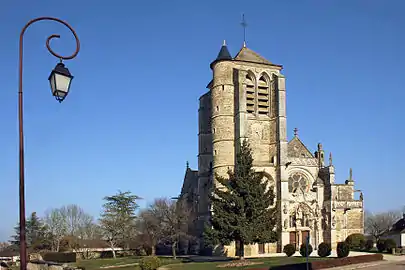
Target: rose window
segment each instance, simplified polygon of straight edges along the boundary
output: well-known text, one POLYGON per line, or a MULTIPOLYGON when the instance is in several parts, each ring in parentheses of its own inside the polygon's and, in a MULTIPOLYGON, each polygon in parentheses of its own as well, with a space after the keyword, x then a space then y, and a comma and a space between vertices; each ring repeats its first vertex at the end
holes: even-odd
POLYGON ((297 173, 289 177, 289 192, 295 193, 300 191, 305 192, 307 192, 309 186, 307 178, 304 175, 297 173))

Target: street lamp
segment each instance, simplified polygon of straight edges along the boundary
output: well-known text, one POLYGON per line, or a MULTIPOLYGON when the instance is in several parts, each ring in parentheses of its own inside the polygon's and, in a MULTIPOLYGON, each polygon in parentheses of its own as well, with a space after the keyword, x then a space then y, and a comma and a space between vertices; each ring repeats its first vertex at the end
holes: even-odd
POLYGON ((50 75, 49 79, 53 96, 60 102, 64 100, 68 94, 73 76, 71 75, 69 71, 62 62, 64 60, 69 60, 76 57, 80 49, 80 43, 76 33, 69 24, 59 19, 51 17, 39 17, 28 22, 23 28, 20 34, 19 43, 19 79, 18 102, 19 135, 19 210, 20 232, 20 270, 26 270, 27 264, 26 237, 25 226, 26 228, 25 211, 25 192, 24 157, 24 143, 23 120, 23 41, 24 33, 30 25, 36 22, 45 20, 58 22, 66 26, 71 31, 75 38, 76 42, 76 50, 71 56, 62 56, 54 52, 49 45, 50 41, 54 38, 60 38, 60 35, 53 34, 47 38, 46 43, 47 50, 54 56, 61 60, 60 61, 50 75))
POLYGON ((64 100, 68 93, 70 88, 71 82, 73 78, 69 71, 61 61, 60 64, 59 62, 51 73, 49 77, 50 84, 53 96, 60 102, 64 100))

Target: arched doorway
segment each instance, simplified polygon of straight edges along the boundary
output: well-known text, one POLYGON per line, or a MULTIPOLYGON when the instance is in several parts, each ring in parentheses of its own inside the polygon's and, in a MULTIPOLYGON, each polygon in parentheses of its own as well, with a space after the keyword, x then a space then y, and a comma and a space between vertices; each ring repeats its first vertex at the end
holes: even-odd
POLYGON ((310 206, 305 203, 298 203, 292 207, 290 211, 290 225, 289 223, 290 243, 296 246, 296 250, 299 250, 299 247, 309 239, 310 243, 315 249, 317 245, 316 222, 317 222, 316 217, 313 211, 310 206))

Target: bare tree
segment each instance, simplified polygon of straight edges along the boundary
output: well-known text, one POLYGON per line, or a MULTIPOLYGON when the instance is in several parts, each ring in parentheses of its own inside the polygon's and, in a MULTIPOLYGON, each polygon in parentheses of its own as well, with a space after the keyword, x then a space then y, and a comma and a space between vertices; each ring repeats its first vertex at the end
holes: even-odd
POLYGON ((0 242, 0 251, 4 250, 5 249, 10 246, 10 243, 8 242, 0 242))
POLYGON ((139 233, 139 237, 143 243, 151 248, 151 255, 154 256, 156 252, 156 246, 162 237, 162 230, 160 222, 161 222, 162 218, 158 216, 153 210, 154 209, 149 208, 149 209, 144 210, 139 214, 139 218, 137 226, 139 233))
POLYGON ((193 238, 189 233, 189 224, 193 221, 191 209, 187 205, 183 200, 174 201, 166 198, 161 199, 156 199, 153 205, 149 209, 155 218, 155 219, 159 221, 160 227, 160 234, 165 238, 161 240, 165 240, 170 241, 172 248, 172 252, 173 258, 176 258, 176 247, 181 239, 185 239, 189 240, 193 238))
POLYGON ((370 235, 374 237, 376 241, 378 241, 382 235, 386 232, 391 229, 395 222, 397 222, 402 216, 401 211, 391 211, 376 213, 375 214, 371 212, 367 211, 366 210, 365 217, 365 232, 370 235))
POLYGON ((71 236, 76 236, 76 237, 80 236, 82 228, 86 226, 89 222, 91 222, 93 218, 88 214, 80 207, 78 205, 72 204, 71 205, 63 206, 60 210, 60 211, 64 218, 66 222, 67 228, 67 233, 71 236))
POLYGON ((60 244, 64 236, 66 235, 67 231, 67 225, 66 218, 62 213, 60 209, 51 209, 47 211, 46 210, 44 221, 47 226, 48 234, 49 232, 52 243, 52 250, 58 252, 60 248, 60 244))

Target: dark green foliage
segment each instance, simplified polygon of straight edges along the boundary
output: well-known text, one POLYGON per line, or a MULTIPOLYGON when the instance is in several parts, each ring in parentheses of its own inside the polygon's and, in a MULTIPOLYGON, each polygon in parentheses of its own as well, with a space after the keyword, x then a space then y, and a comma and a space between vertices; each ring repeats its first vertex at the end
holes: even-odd
MULTIPOLYGON (((213 245, 218 243, 227 244, 232 241, 236 241, 242 251, 245 244, 277 242, 277 235, 274 229, 276 224, 276 208, 268 208, 273 204, 275 196, 273 192, 273 188, 267 188, 268 182, 263 180, 264 174, 261 172, 255 172, 252 168, 253 160, 251 150, 247 142, 244 141, 237 153, 234 171, 228 171, 228 178, 221 177, 216 174, 216 179, 219 184, 214 189, 211 198, 213 210, 213 214, 210 224, 213 227, 206 227, 204 235, 205 240, 213 245)), ((244 256, 243 251, 239 257, 244 256)))
POLYGON ((377 241, 377 245, 376 245, 379 252, 384 252, 385 250, 385 240, 381 239, 377 241))
POLYGON ((336 250, 338 258, 348 257, 347 256, 349 255, 350 251, 350 249, 347 243, 343 242, 338 242, 336 250))
POLYGON ((283 251, 288 257, 290 257, 295 254, 296 250, 295 245, 291 244, 288 244, 284 246, 283 251))
POLYGON ((72 252, 65 253, 57 252, 49 252, 44 254, 43 255, 43 259, 46 261, 61 263, 69 263, 76 262, 76 253, 72 252))
MULTIPOLYGON (((50 242, 46 232, 46 227, 42 221, 37 215, 34 211, 26 221, 26 241, 28 250, 36 251, 46 249, 50 249, 50 242)), ((19 239, 20 237, 20 227, 18 224, 15 228, 16 235, 11 238, 15 239, 9 242, 17 248, 19 248, 20 243, 19 239)))
POLYGON ((349 246, 350 250, 363 250, 366 242, 366 240, 363 234, 357 233, 356 233, 348 236, 345 241, 348 246, 349 246))
POLYGON ((329 257, 327 256, 331 255, 331 245, 328 243, 323 242, 318 245, 318 250, 317 252, 320 257, 329 257))
POLYGON ((396 248, 397 247, 396 243, 393 239, 387 238, 389 239, 386 239, 384 243, 385 249, 387 252, 392 253, 392 250, 396 248))
POLYGON ((311 244, 308 244, 305 243, 301 244, 299 252, 300 252, 300 253, 303 257, 310 256, 310 254, 313 252, 313 248, 311 244))
POLYGON ((113 252, 111 251, 102 251, 100 254, 100 258, 113 258, 114 256, 113 257, 113 252))
POLYGON ((368 239, 366 242, 364 247, 365 251, 370 251, 374 246, 374 241, 372 239, 368 239))
POLYGON ((143 270, 154 270, 158 269, 161 265, 161 263, 158 257, 152 256, 148 257, 145 257, 140 259, 139 264, 140 269, 143 270))
POLYGON ((124 192, 119 191, 116 195, 108 196, 104 197, 105 202, 103 205, 103 211, 101 215, 100 222, 100 226, 103 233, 109 242, 115 245, 122 244, 127 248, 129 247, 129 243, 133 234, 134 225, 136 217, 135 212, 139 205, 135 202, 140 198, 128 191, 124 192))

